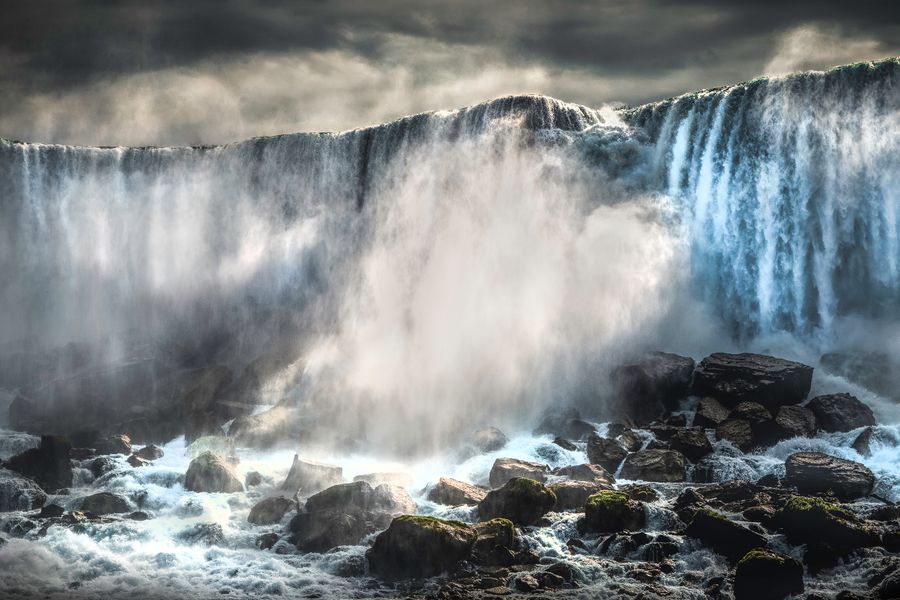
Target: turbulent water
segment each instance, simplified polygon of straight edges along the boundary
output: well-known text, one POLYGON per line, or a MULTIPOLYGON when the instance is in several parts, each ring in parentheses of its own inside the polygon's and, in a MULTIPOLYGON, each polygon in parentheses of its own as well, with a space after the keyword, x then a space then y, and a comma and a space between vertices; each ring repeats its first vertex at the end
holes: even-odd
MULTIPOLYGON (((407 469, 420 489, 440 474, 481 481, 495 456, 484 455, 456 464, 454 441, 477 426, 497 423, 510 432, 531 430, 533 415, 552 404, 578 404, 602 418, 608 367, 646 348, 695 355, 736 348, 772 349, 814 363, 822 351, 846 346, 900 355, 900 60, 892 59, 690 94, 638 108, 596 110, 535 96, 502 99, 462 110, 419 115, 374 128, 335 134, 295 134, 206 148, 83 148, 0 141, 0 342, 6 355, 86 342, 96 364, 138 364, 157 349, 216 348, 216 360, 241 366, 273 346, 291 345, 295 359, 276 376, 264 405, 289 395, 310 412, 328 412, 330 451, 317 456, 343 465, 347 473, 407 469), (396 462, 412 448, 418 453, 410 462, 396 462)), ((362 546, 323 555, 261 553, 252 544, 261 530, 245 523, 249 507, 268 488, 231 496, 186 493, 178 480, 188 461, 182 438, 166 445, 166 458, 151 468, 127 470, 96 485, 84 473, 72 497, 97 487, 119 492, 157 516, 153 521, 54 529, 37 543, 12 540, 0 549, 0 586, 24 596, 39 591, 62 597, 160 588, 176 598, 234 593, 363 596, 379 592, 336 573, 363 554, 362 546), (189 545, 177 534, 195 521, 222 523, 226 540, 210 547, 189 545)), ((852 451, 853 433, 784 441, 763 455, 748 455, 720 442, 719 478, 755 478, 783 467, 784 456, 799 448, 818 448, 868 464, 879 475, 878 493, 897 501, 898 404, 817 368, 813 392, 852 391, 872 406, 881 424, 870 457, 852 451)), ((524 432, 502 454, 557 464, 585 463, 583 448, 570 454, 524 432)), ((289 466, 294 449, 269 454, 242 451, 241 473, 256 469, 278 482, 289 466)), ((544 556, 559 555, 574 524, 564 515, 553 527, 529 535, 528 542, 544 556)), ((677 573, 723 569, 709 553, 697 549, 679 564, 677 573)), ((29 436, 4 434, 0 440, 3 457, 35 443, 29 436)), ((585 559, 581 582, 602 585, 602 575, 585 559)), ((50 382, 63 368, 52 363, 40 376, 50 382)), ((445 510, 417 497, 422 512, 445 510)))

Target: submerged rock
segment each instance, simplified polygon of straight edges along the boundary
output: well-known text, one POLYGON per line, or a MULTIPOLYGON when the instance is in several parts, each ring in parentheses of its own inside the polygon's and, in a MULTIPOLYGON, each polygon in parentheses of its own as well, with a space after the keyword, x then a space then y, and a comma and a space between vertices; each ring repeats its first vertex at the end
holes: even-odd
POLYGON ((205 545, 209 546, 218 545, 223 545, 225 540, 223 528, 218 524, 214 523, 199 523, 182 530, 177 537, 189 545, 205 545))
POLYGON ((477 533, 474 528, 463 523, 422 516, 403 515, 394 519, 387 530, 377 536, 373 546, 367 553, 371 571, 385 579, 392 580, 428 577, 453 570, 458 562, 468 557, 477 538, 477 533))
POLYGON ((802 564, 795 559, 764 549, 754 549, 745 554, 738 563, 735 573, 734 586, 735 600, 782 600, 787 597, 802 593, 804 589, 802 564))
POLYGON ((874 426, 876 422, 872 410, 858 399, 847 393, 834 394, 818 396, 814 398, 807 404, 807 408, 814 413, 817 425, 821 429, 828 432, 846 432, 861 427, 874 426))
POLYGON ((73 482, 73 472, 70 457, 71 445, 67 439, 61 436, 43 435, 38 448, 32 448, 13 457, 5 464, 7 468, 30 478, 37 482, 44 490, 52 492, 59 489, 71 487, 73 482))
POLYGON ((508 438, 502 431, 495 427, 487 427, 475 431, 472 435, 472 443, 475 448, 484 453, 493 452, 502 449, 508 442, 508 438))
POLYGON ((593 434, 589 436, 587 443, 587 455, 591 464, 599 465, 611 473, 615 473, 622 462, 629 453, 618 441, 593 434))
POLYGON ((714 353, 701 361, 694 372, 693 389, 695 394, 714 397, 721 402, 732 405, 742 401, 754 401, 771 408, 787 404, 797 404, 805 398, 811 386, 813 368, 804 364, 771 356, 748 353, 736 354, 714 353))
POLYGON ((549 467, 545 464, 537 463, 511 458, 498 458, 494 462, 489 475, 489 480, 492 488, 500 488, 513 478, 522 477, 526 477, 540 482, 544 482, 549 471, 549 467))
POLYGON ((646 522, 646 516, 643 504, 630 498, 624 492, 609 490, 605 490, 592 495, 588 498, 584 506, 585 516, 580 527, 585 531, 605 533, 610 532, 632 531, 642 529, 646 522))
POLYGON ((791 455, 785 460, 785 480, 788 485, 796 487, 803 494, 818 494, 833 493, 839 500, 850 500, 871 495, 875 480, 874 474, 866 466, 856 462, 842 459, 818 452, 799 452, 791 455))
POLYGON ((716 552, 725 556, 734 562, 753 549, 767 546, 768 542, 765 537, 739 524, 732 521, 720 514, 708 509, 701 508, 695 512, 693 517, 685 532, 686 536, 698 539, 716 552))
POLYGON ((127 458, 127 463, 134 468, 138 468, 148 466, 152 463, 151 462, 136 455, 137 454, 133 454, 127 458))
POLYGON ((107 492, 100 492, 83 498, 80 506, 80 510, 86 513, 91 513, 98 516, 121 513, 131 512, 131 507, 126 499, 114 494, 107 492))
POLYGON ((866 427, 855 439, 851 446, 854 450, 862 456, 869 456, 871 453, 871 443, 874 433, 874 427, 866 427))
POLYGON ((530 478, 520 477, 513 477, 502 488, 489 492, 478 505, 478 512, 481 519, 485 520, 500 517, 509 519, 515 523, 525 525, 533 525, 548 512, 554 508, 557 499, 553 491, 542 484, 530 478))
POLYGON ((658 482, 680 482, 685 480, 685 458, 680 452, 674 450, 648 449, 629 454, 626 458, 622 467, 621 477, 625 479, 658 482))
POLYGON ((30 479, 8 470, 0 468, 0 512, 19 511, 26 511, 41 507, 46 500, 47 496, 43 489, 36 483, 30 479))
POLYGON ((297 506, 295 501, 289 498, 282 496, 275 496, 261 500, 253 506, 246 520, 250 523, 258 525, 267 525, 279 523, 286 514, 297 506))
POLYGON ((295 495, 298 491, 305 495, 311 494, 341 483, 343 479, 343 469, 337 466, 301 459, 295 454, 291 468, 285 480, 281 485, 281 489, 295 495))
POLYGON ((428 490, 427 498, 431 501, 439 504, 451 506, 466 505, 476 505, 488 494, 486 489, 450 478, 443 477, 428 490))
POLYGON ((222 492, 227 493, 242 492, 244 489, 232 466, 225 461, 222 457, 208 451, 192 460, 186 473, 184 483, 185 489, 195 492, 222 492))
POLYGON ((612 414, 620 417, 624 415, 638 423, 648 423, 660 415, 663 411, 688 394, 695 364, 693 359, 669 353, 655 352, 649 354, 643 359, 634 363, 620 366, 613 370, 610 377, 615 393, 611 408, 612 414))

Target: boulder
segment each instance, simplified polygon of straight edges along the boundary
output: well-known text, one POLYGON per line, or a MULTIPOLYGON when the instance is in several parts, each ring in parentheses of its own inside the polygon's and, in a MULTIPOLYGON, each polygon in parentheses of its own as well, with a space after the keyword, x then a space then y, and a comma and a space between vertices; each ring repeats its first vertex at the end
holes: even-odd
POLYGON ((26 511, 40 508, 46 500, 46 494, 37 483, 30 479, 8 470, 0 468, 0 512, 19 511, 26 511))
POLYGON ((115 470, 120 466, 116 461, 116 460, 108 456, 101 456, 94 459, 89 463, 88 467, 95 478, 99 478, 106 474, 115 470))
POLYGON ((367 554, 371 572, 387 580, 429 577, 453 570, 458 562, 468 558, 477 539, 477 533, 474 528, 463 523, 422 516, 401 515, 395 518, 387 529, 376 537, 374 544, 367 554))
POLYGON ((698 427, 688 428, 677 430, 669 439, 670 449, 680 452, 691 461, 695 462, 712 452, 713 448, 703 429, 698 427))
POLYGON ((804 407, 793 405, 779 407, 772 426, 772 432, 766 441, 770 443, 797 437, 813 437, 816 432, 816 418, 812 411, 804 407))
POLYGON ((605 490, 592 495, 587 500, 584 506, 585 516, 579 527, 584 531, 605 533, 610 532, 634 531, 643 528, 646 522, 646 516, 643 504, 630 498, 624 492, 609 490, 605 490))
POLYGON ((477 505, 487 495, 487 490, 478 486, 473 485, 450 478, 443 477, 428 490, 427 498, 431 501, 439 504, 451 506, 468 505, 477 505))
POLYGON ((658 450, 648 449, 629 454, 626 458, 623 465, 621 475, 622 479, 638 480, 658 482, 681 482, 685 480, 685 458, 680 452, 673 450, 658 450))
POLYGON ((153 444, 145 446, 139 450, 134 452, 136 456, 147 461, 152 461, 160 459, 164 456, 164 452, 162 448, 153 444))
POLYGON ((508 438, 502 431, 495 427, 487 427, 475 431, 472 435, 472 445, 481 452, 485 453, 492 452, 502 449, 508 442, 508 438))
POLYGON ((857 517, 839 505, 816 497, 798 496, 791 496, 775 516, 775 523, 792 543, 825 546, 839 553, 849 552, 859 548, 877 546, 880 538, 873 529, 857 517))
POLYGON ((699 400, 693 422, 694 426, 709 428, 715 428, 729 417, 729 409, 714 398, 708 397, 704 397, 699 400))
POLYGON ((573 407, 561 410, 553 408, 547 410, 538 426, 534 431, 535 435, 547 434, 568 439, 580 440, 595 432, 594 426, 582 419, 578 410, 573 407))
POLYGON ((819 428, 827 432, 845 432, 862 427, 874 426, 876 422, 872 410, 858 399, 847 393, 816 396, 807 404, 807 408, 815 415, 815 419, 819 428))
POLYGON ((615 392, 610 408, 611 414, 617 417, 625 416, 639 424, 648 423, 688 394, 695 364, 692 358, 661 352, 654 352, 633 363, 619 366, 611 372, 610 379, 615 392))
POLYGON ((818 452, 798 452, 789 456, 785 462, 785 480, 787 485, 796 487, 799 492, 805 494, 820 494, 833 493, 836 498, 843 500, 850 500, 871 495, 875 480, 874 474, 866 466, 856 462, 842 459, 818 452))
POLYGON ((130 437, 123 434, 119 434, 99 439, 94 442, 94 447, 98 454, 106 455, 113 454, 131 455, 132 451, 132 447, 130 437))
POLYGON ((600 465, 592 464, 579 464, 560 467, 552 471, 553 475, 570 479, 576 481, 588 482, 599 485, 610 486, 615 482, 614 477, 600 465))
POLYGON ((516 541, 516 537, 514 524, 509 519, 498 518, 473 525, 478 536, 472 549, 472 557, 477 564, 489 566, 510 566, 515 562, 516 556, 512 549, 516 541))
POLYGON ((813 368, 797 362, 764 355, 747 353, 737 354, 715 353, 703 359, 694 371, 693 390, 695 394, 713 397, 725 404, 733 405, 743 401, 751 401, 758 402, 770 408, 799 403, 807 396, 811 385, 813 368))
POLYGON ((765 549, 754 549, 745 554, 739 561, 736 568, 734 582, 735 600, 779 600, 802 593, 804 588, 802 563, 794 559, 765 549))
POLYGON ((743 419, 730 419, 716 427, 716 438, 720 440, 725 440, 731 443, 736 447, 745 452, 756 446, 754 433, 751 424, 747 421, 743 419))
POLYGON ((353 481, 364 481, 375 487, 382 484, 396 485, 402 487, 410 487, 414 481, 409 474, 400 472, 376 472, 374 473, 362 474, 353 477, 353 481))
POLYGON ((610 485, 585 481, 571 480, 550 484, 549 488, 553 491, 557 498, 557 502, 554 508, 557 511, 582 511, 589 497, 601 491, 612 489, 610 485))
POLYGON ((481 519, 486 520, 501 517, 522 525, 533 525, 548 512, 553 509, 556 503, 556 497, 553 491, 533 479, 524 477, 514 477, 499 489, 490 491, 478 505, 478 512, 481 519))
POLYGON ((703 544, 732 561, 736 561, 754 549, 768 546, 768 542, 765 537, 711 510, 702 508, 695 512, 692 519, 685 532, 688 537, 699 539, 703 544))
POLYGON ((70 458, 71 446, 67 439, 61 436, 43 435, 38 448, 32 448, 13 457, 5 464, 7 468, 30 478, 37 482, 44 490, 53 491, 71 487, 73 482, 73 472, 70 458))
POLYGON ((275 496, 261 500, 253 506, 247 518, 248 522, 257 525, 269 525, 279 523, 288 512, 296 507, 296 502, 289 498, 282 496, 275 496))
POLYGON ((290 523, 290 529, 294 535, 292 540, 300 550, 307 552, 323 552, 338 546, 356 544, 366 535, 387 527, 394 516, 415 511, 415 503, 406 491, 401 488, 384 484, 374 489, 363 481, 332 486, 308 498, 302 510, 290 523))
POLYGON ((292 494, 300 492, 304 495, 308 495, 341 483, 343 479, 343 469, 337 466, 301 459, 295 454, 291 468, 285 480, 281 485, 281 489, 292 494))
POLYGON ((131 512, 131 507, 126 499, 114 494, 107 492, 100 492, 83 498, 80 507, 81 512, 89 513, 98 516, 121 513, 131 512))
POLYGON ((184 485, 185 489, 195 492, 222 492, 227 493, 242 492, 244 489, 233 468, 220 456, 211 452, 207 451, 191 461, 185 476, 184 485))
POLYGON ((613 439, 601 437, 595 434, 588 436, 587 447, 587 455, 591 464, 599 465, 611 473, 615 473, 622 462, 629 453, 620 443, 613 439))
POLYGON ((498 458, 494 462, 490 472, 489 479, 492 488, 500 488, 513 478, 522 477, 526 477, 540 482, 544 482, 549 471, 549 467, 543 464, 531 462, 510 458, 498 458))
POLYGON ((573 443, 561 437, 558 436, 554 438, 552 443, 567 451, 577 451, 577 446, 573 443))

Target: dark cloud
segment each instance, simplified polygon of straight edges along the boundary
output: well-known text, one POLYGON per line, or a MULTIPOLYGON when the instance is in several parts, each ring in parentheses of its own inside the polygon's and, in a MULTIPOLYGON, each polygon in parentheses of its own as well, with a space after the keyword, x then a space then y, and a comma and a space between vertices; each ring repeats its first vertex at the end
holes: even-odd
MULTIPOLYGON (((413 81, 429 81, 455 74, 445 63, 470 49, 482 57, 471 64, 462 63, 455 73, 462 78, 476 76, 488 63, 523 69, 534 67, 597 83, 604 78, 620 85, 617 91, 598 84, 571 100, 596 103, 611 100, 637 102, 685 90, 676 86, 710 87, 759 75, 785 32, 808 24, 838 36, 864 38, 866 53, 897 53, 900 36, 900 2, 861 0, 852 3, 803 0, 722 1, 718 0, 620 0, 549 2, 534 0, 440 0, 429 2, 418 0, 68 0, 31 0, 7 4, 0 22, 0 87, 0 118, 16 100, 63 94, 97 83, 169 69, 192 69, 211 73, 211 65, 245 60, 257 55, 310 56, 316 53, 340 53, 345 63, 351 56, 386 72, 398 66, 407 67, 413 81), (420 49, 444 48, 448 54, 438 69, 432 57, 421 66, 417 57, 397 51, 397 39, 414 40, 420 49)), ((550 90, 518 90, 547 93, 574 88, 575 80, 550 90)), ((876 58, 854 55, 851 59, 876 58)))

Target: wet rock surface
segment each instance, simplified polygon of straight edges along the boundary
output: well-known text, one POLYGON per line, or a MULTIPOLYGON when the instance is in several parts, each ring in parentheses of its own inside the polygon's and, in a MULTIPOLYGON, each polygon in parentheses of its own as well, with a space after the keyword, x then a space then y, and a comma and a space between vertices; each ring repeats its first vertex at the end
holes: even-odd
POLYGON ((872 410, 858 399, 847 393, 816 396, 807 404, 807 408, 815 415, 815 419, 819 428, 828 432, 845 432, 861 427, 874 426, 876 422, 872 410))
POLYGON ((510 458, 499 458, 494 462, 489 475, 490 486, 495 489, 503 486, 509 481, 514 478, 525 477, 541 482, 545 481, 549 471, 549 467, 544 464, 516 459, 510 458))
POLYGON ((649 481, 654 482, 680 482, 685 480, 685 462, 684 455, 674 450, 648 449, 629 454, 624 461, 621 472, 621 477, 625 479, 649 481))
POLYGON ((221 492, 225 493, 240 492, 244 489, 233 468, 224 458, 212 452, 207 451, 191 461, 185 476, 184 484, 186 489, 196 492, 221 492))
POLYGON ((760 403, 770 408, 788 404, 795 404, 804 400, 811 387, 813 368, 804 364, 771 356, 748 353, 735 354, 715 353, 701 360, 694 372, 693 389, 695 394, 713 397, 723 403, 737 404, 742 401, 752 401, 760 403))
POLYGON ((801 493, 818 494, 830 493, 843 500, 850 500, 867 496, 872 493, 875 477, 871 470, 861 464, 816 452, 799 452, 789 456, 785 461, 786 483, 796 487, 801 493))

